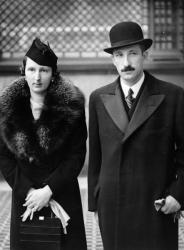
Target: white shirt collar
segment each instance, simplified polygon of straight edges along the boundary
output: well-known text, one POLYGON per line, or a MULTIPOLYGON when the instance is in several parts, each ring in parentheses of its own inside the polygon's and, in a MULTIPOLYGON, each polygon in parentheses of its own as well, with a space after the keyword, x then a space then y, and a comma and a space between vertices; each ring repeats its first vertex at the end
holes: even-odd
POLYGON ((131 86, 128 86, 120 77, 120 82, 123 92, 125 96, 125 98, 128 94, 128 90, 131 88, 133 91, 133 98, 137 98, 136 97, 144 81, 145 75, 143 71, 143 74, 139 81, 137 83, 130 87, 131 86))

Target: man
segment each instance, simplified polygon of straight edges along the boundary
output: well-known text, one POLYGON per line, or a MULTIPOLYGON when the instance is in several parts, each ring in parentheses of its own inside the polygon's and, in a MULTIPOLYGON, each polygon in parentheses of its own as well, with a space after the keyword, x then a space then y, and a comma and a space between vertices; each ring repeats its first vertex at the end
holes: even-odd
POLYGON ((89 210, 98 215, 104 250, 178 250, 178 222, 174 220, 174 216, 180 211, 184 198, 184 116, 183 112, 184 102, 184 91, 179 87, 159 80, 143 70, 143 63, 147 55, 147 50, 152 44, 152 39, 144 39, 141 27, 136 22, 121 22, 112 27, 110 34, 111 47, 104 50, 112 55, 112 60, 120 76, 114 82, 95 91, 90 95, 89 112, 89 170, 88 174, 89 182, 89 210), (159 212, 155 208, 156 202, 160 207, 159 212))

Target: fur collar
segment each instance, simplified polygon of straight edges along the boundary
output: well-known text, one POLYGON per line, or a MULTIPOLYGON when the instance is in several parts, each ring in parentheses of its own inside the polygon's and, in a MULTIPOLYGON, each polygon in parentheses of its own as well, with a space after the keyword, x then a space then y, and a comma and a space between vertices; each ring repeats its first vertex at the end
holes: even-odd
POLYGON ((84 97, 77 87, 67 80, 61 77, 60 77, 58 81, 53 83, 50 85, 45 98, 44 108, 39 119, 35 121, 32 115, 32 112, 30 106, 30 91, 25 78, 21 78, 5 89, 0 98, 0 130, 2 138, 11 152, 13 152, 17 158, 28 160, 30 162, 35 161, 35 163, 39 163, 45 159, 49 155, 58 149, 64 146, 68 137, 69 137, 76 125, 79 118, 84 115, 84 97))

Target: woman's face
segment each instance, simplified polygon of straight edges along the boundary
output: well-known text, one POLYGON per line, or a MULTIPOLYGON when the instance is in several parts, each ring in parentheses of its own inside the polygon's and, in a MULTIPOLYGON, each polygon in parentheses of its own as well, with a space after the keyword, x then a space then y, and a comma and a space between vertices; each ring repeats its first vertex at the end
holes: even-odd
POLYGON ((36 62, 27 57, 25 69, 25 77, 27 81, 31 93, 40 94, 44 94, 50 84, 52 76, 52 68, 48 66, 45 66, 37 64, 36 62))

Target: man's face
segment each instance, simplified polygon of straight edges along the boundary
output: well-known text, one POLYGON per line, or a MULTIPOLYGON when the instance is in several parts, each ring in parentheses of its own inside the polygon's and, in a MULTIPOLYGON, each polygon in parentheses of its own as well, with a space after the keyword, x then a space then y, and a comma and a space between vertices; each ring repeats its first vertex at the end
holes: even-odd
POLYGON ((140 46, 141 45, 133 45, 127 47, 118 49, 113 51, 113 62, 121 78, 130 86, 134 85, 141 77, 143 72, 143 62, 147 55, 147 52, 142 50, 140 46))
POLYGON ((52 68, 48 66, 43 66, 38 64, 34 61, 27 57, 25 69, 25 76, 31 93, 35 93, 40 94, 45 93, 51 81, 52 75, 52 68))

